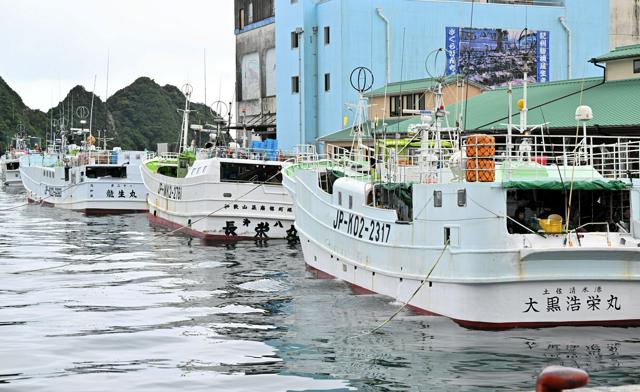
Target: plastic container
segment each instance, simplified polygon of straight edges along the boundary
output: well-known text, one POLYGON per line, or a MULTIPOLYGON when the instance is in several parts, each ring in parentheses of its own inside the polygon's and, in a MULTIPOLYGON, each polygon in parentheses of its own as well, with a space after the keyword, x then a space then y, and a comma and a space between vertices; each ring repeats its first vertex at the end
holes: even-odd
POLYGON ((538 219, 538 223, 544 232, 550 234, 558 234, 562 233, 563 219, 560 215, 556 214, 551 214, 548 218, 544 219, 538 219))

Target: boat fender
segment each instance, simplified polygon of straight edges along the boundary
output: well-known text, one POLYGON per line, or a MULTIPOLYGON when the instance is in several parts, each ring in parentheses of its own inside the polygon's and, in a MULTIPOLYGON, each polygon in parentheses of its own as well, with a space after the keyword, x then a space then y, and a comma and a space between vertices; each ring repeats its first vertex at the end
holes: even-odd
POLYGON ((559 366, 549 366, 540 373, 537 379, 536 388, 536 392, 557 392, 562 390, 579 388, 587 385, 589 378, 588 374, 584 371, 579 369, 559 366))

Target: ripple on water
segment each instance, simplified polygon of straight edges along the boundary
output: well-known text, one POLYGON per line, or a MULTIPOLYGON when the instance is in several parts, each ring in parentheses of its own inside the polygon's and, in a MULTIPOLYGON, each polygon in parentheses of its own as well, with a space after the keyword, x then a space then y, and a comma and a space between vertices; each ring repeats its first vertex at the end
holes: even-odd
MULTIPOLYGON (((145 214, 90 218, 73 212, 31 205, 0 212, 4 230, 0 243, 0 332, 3 338, 0 348, 0 384, 17 390, 40 391, 57 390, 74 391, 215 391, 299 391, 304 390, 425 391, 532 390, 536 372, 548 364, 574 365, 590 371, 594 385, 636 382, 640 377, 640 343, 636 329, 575 328, 490 332, 464 330, 445 318, 419 316, 405 311, 378 333, 369 333, 398 309, 399 304, 384 296, 358 295, 341 281, 314 279, 305 269, 300 248, 281 242, 211 246, 183 236, 164 235, 165 230, 149 226, 145 214)), ((17 205, 16 196, 0 192, 0 205, 17 205)))

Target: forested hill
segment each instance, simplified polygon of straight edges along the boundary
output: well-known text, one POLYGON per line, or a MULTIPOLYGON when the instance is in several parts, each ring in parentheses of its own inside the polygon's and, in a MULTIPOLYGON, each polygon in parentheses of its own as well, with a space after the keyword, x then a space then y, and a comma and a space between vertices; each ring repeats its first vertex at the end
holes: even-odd
MULTIPOLYGON (((144 149, 155 150, 157 143, 163 142, 178 143, 182 116, 176 109, 184 107, 185 97, 177 87, 170 85, 160 86, 148 77, 140 77, 130 85, 118 91, 109 98, 106 103, 97 95, 93 98, 93 109, 92 128, 96 133, 107 128, 107 137, 115 139, 108 146, 119 146, 125 149, 144 149)), ((51 119, 58 121, 62 118, 73 127, 82 127, 76 110, 80 106, 91 107, 92 93, 87 91, 81 86, 74 87, 60 103, 46 113, 38 110, 31 110, 25 105, 19 95, 14 91, 0 77, 0 140, 3 149, 16 132, 21 123, 28 135, 45 139, 50 127, 51 119)), ((205 124, 205 118, 211 121, 212 115, 204 104, 192 103, 191 124, 205 124)), ((88 127, 88 120, 84 127, 88 127)))
POLYGON ((16 132, 19 124, 23 125, 27 132, 36 135, 43 135, 48 126, 47 115, 39 110, 32 110, 25 105, 19 95, 0 77, 0 144, 2 144, 0 151, 4 150, 7 144, 16 132))

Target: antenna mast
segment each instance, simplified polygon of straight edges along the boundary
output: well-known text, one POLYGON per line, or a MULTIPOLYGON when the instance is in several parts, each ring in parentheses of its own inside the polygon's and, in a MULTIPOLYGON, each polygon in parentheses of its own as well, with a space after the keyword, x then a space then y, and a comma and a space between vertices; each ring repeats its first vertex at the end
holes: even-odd
POLYGON ((107 148, 107 139, 108 117, 108 106, 107 106, 109 82, 109 73, 110 57, 110 53, 108 49, 107 56, 107 65, 106 80, 105 105, 105 124, 103 132, 103 149, 106 150, 107 148))
POLYGON ((182 91, 185 96, 185 106, 184 110, 178 109, 178 111, 183 113, 182 130, 182 136, 179 151, 181 152, 185 151, 188 145, 187 143, 188 141, 189 117, 191 110, 189 109, 190 105, 190 101, 191 95, 193 91, 193 87, 189 83, 182 85, 182 91))

